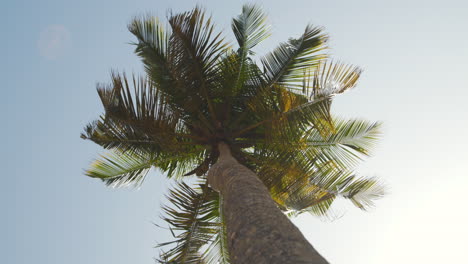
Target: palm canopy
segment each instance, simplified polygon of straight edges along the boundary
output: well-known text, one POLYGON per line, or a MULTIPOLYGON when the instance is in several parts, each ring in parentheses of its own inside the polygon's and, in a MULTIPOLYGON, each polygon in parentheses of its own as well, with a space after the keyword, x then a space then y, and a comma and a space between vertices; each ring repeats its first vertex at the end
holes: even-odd
POLYGON ((361 73, 360 68, 330 61, 324 52, 327 47, 327 37, 319 27, 307 26, 299 38, 291 38, 257 61, 253 59, 252 49, 270 35, 265 14, 256 5, 245 5, 240 15, 232 20, 232 27, 238 47, 234 48, 216 31, 210 18, 198 7, 189 12, 170 15, 166 27, 154 17, 135 18, 129 25, 129 30, 136 38, 135 51, 144 64, 146 75, 129 77, 122 73, 111 73, 111 84, 99 84, 97 89, 105 111, 98 119, 86 126, 82 138, 91 140, 109 151, 94 161, 86 172, 89 177, 99 178, 112 187, 140 185, 151 168, 158 168, 169 177, 198 176, 196 184, 179 183, 169 192, 168 199, 173 205, 165 208, 165 219, 176 232, 175 240, 161 245, 176 244, 161 257, 171 263, 228 263, 224 245, 224 228, 220 209, 221 197, 207 185, 206 172, 218 159, 217 143, 222 142, 228 144, 234 157, 241 163, 254 171, 267 187, 280 208, 292 214, 307 212, 324 216, 337 196, 349 199, 361 209, 366 209, 384 193, 376 179, 357 177, 353 171, 358 162, 369 153, 379 136, 379 123, 353 119, 349 120, 330 116, 330 107, 333 96, 354 87, 361 73))

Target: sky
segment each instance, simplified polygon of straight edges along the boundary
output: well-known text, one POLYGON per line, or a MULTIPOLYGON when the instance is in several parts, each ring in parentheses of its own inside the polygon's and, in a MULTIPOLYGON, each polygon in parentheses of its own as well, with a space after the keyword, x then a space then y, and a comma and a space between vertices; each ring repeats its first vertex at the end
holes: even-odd
MULTIPOLYGON (((117 0, 45 1, 6 0, 0 4, 1 39, 0 43, 1 111, 2 122, 1 139, 2 183, 0 187, 1 228, 0 263, 30 264, 154 263, 153 258, 158 256, 157 243, 171 239, 168 231, 157 227, 166 189, 173 184, 158 172, 152 172, 140 189, 109 189, 99 181, 83 176, 83 169, 102 151, 98 146, 79 137, 83 127, 103 112, 95 88, 96 82, 108 82, 111 69, 142 73, 142 66, 129 43, 134 40, 125 27, 133 16, 150 13, 165 19, 168 10, 179 11, 190 10, 198 3, 203 5, 230 40, 235 40, 230 33, 230 19, 240 12, 243 1, 193 1, 117 0)), ((466 138, 468 131, 468 30, 468 4, 464 1, 322 1, 307 0, 271 1, 253 1, 261 5, 269 16, 274 34, 256 49, 257 55, 265 54, 280 42, 299 35, 308 23, 324 27, 330 36, 331 55, 338 60, 360 66, 365 70, 357 88, 336 98, 332 109, 336 115, 382 121, 384 136, 374 153, 358 170, 363 175, 380 177, 389 187, 389 194, 368 212, 361 211, 345 201, 339 202, 337 218, 330 222, 305 214, 293 220, 313 246, 333 264, 461 263, 465 256, 468 233, 468 219, 466 191, 468 184, 468 142, 466 138)))

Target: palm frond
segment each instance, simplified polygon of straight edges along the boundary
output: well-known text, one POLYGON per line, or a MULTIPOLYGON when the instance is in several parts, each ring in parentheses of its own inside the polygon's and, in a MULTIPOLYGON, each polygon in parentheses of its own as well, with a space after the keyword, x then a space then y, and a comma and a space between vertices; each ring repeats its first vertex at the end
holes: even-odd
POLYGON ((170 32, 166 31, 161 22, 157 18, 149 16, 135 17, 128 26, 129 31, 137 38, 137 42, 131 43, 136 46, 135 53, 141 58, 147 73, 150 78, 154 82, 163 90, 167 92, 170 91, 170 87, 176 85, 176 76, 169 64, 169 44, 170 32))
MULTIPOLYGON (((136 46, 135 53, 141 58, 147 74, 149 78, 167 98, 167 101, 171 103, 174 108, 176 106, 180 109, 184 109, 184 104, 180 101, 189 91, 185 86, 185 82, 181 77, 182 75, 174 64, 176 62, 170 48, 172 44, 170 40, 172 33, 170 27, 166 29, 158 19, 150 16, 134 18, 128 26, 130 32, 137 38, 137 42, 131 43, 136 46)), ((196 105, 191 108, 194 109, 198 106, 196 105)))
MULTIPOLYGON (((380 198, 384 193, 384 188, 375 178, 368 179, 355 176, 354 172, 345 166, 340 166, 348 161, 339 160, 343 155, 322 154, 322 148, 328 142, 324 138, 321 145, 319 140, 321 136, 317 135, 317 140, 314 145, 320 145, 318 149, 306 143, 285 148, 283 144, 273 145, 257 145, 255 151, 246 155, 256 164, 254 168, 259 177, 267 187, 275 200, 283 210, 292 210, 298 213, 307 211, 320 215, 325 215, 334 199, 338 197, 349 199, 357 206, 363 210, 373 205, 373 200, 380 198)), ((370 135, 375 131, 375 126, 369 125, 370 130, 361 129, 370 135)), ((365 150, 357 144, 354 149, 365 150)), ((356 141, 361 134, 354 134, 356 141)), ((342 125, 338 125, 341 133, 342 125)))
POLYGON ((195 91, 197 96, 196 100, 200 100, 198 107, 207 109, 213 121, 216 121, 216 113, 214 109, 212 96, 209 88, 218 76, 218 67, 216 67, 218 60, 228 47, 220 33, 214 33, 214 27, 211 22, 211 18, 205 18, 205 14, 203 10, 198 7, 189 12, 173 15, 169 19, 169 23, 172 29, 172 34, 170 38, 171 46, 170 44, 171 64, 179 75, 179 80, 183 83, 187 90, 184 94, 186 97, 195 91))
POLYGON ((319 62, 325 58, 324 54, 320 52, 326 49, 327 36, 323 34, 321 29, 308 25, 302 35, 302 36, 296 39, 290 39, 288 42, 280 44, 275 50, 267 55, 261 60, 264 67, 265 74, 269 84, 273 84, 276 83, 284 85, 291 89, 300 88, 302 87, 304 76, 304 72, 318 66, 319 62))
POLYGON ((358 80, 362 72, 362 70, 356 66, 333 62, 322 61, 311 79, 309 75, 305 75, 304 78, 302 90, 312 99, 331 96, 342 93, 356 86, 358 80))
POLYGON ((168 177, 179 177, 194 169, 204 160, 207 150, 204 146, 191 144, 183 135, 178 134, 174 135, 170 134, 166 137, 161 137, 167 134, 161 133, 154 135, 144 133, 130 125, 110 119, 104 120, 104 118, 88 125, 82 135, 82 138, 91 140, 105 148, 120 153, 131 155, 139 155, 142 153, 149 153, 157 158, 157 162, 153 165, 165 172, 168 177))
POLYGON ((235 109, 237 102, 230 101, 237 98, 234 95, 242 94, 244 96, 251 94, 255 87, 260 87, 259 80, 263 78, 263 74, 255 63, 250 57, 253 53, 252 49, 263 40, 270 36, 269 27, 266 23, 266 17, 259 6, 251 4, 245 4, 242 9, 242 13, 232 20, 231 26, 239 46, 237 52, 230 52, 223 56, 219 65, 218 63, 221 79, 221 84, 219 89, 222 93, 230 95, 226 100, 228 105, 233 104, 235 109))
POLYGON ((381 181, 376 178, 360 178, 355 180, 349 184, 342 190, 342 194, 345 198, 350 199, 355 206, 363 210, 365 210, 374 206, 374 201, 383 197, 386 193, 385 186, 381 181))
POLYGON ((130 31, 137 37, 136 50, 137 55, 141 57, 149 77, 158 87, 166 97, 174 109, 183 109, 184 116, 181 117, 187 120, 203 122, 205 127, 210 127, 211 123, 204 120, 208 114, 215 118, 212 99, 210 92, 212 83, 218 78, 218 69, 217 64, 219 57, 226 51, 227 46, 219 33, 214 33, 214 29, 210 18, 206 18, 203 10, 197 7, 191 11, 169 16, 169 29, 165 30, 159 21, 151 17, 135 18, 129 26, 130 31))
POLYGON ((180 114, 169 106, 164 95, 160 91, 157 87, 153 86, 147 78, 143 77, 138 78, 134 76, 129 80, 124 73, 120 74, 114 72, 111 74, 112 84, 98 84, 97 90, 105 110, 106 117, 122 120, 126 122, 143 121, 153 121, 157 123, 167 123, 172 125, 171 129, 176 129, 176 125, 181 125, 179 118, 180 114))
POLYGON ((260 100, 261 87, 265 86, 263 74, 259 68, 250 57, 244 58, 240 57, 236 52, 228 52, 219 63, 218 86, 214 91, 217 98, 223 98, 218 101, 216 109, 226 129, 236 129, 245 121, 249 113, 246 109, 255 100, 260 100))
POLYGON ((193 147, 194 142, 204 139, 191 134, 181 118, 179 112, 170 107, 164 96, 157 87, 153 86, 149 80, 142 77, 138 78, 134 77, 129 81, 125 75, 113 73, 111 85, 99 84, 97 89, 106 113, 98 120, 89 124, 82 135, 83 139, 89 139, 107 149, 118 148, 122 151, 142 149, 156 153, 179 153, 193 147))
POLYGON ((182 175, 197 166, 204 158, 205 148, 195 143, 205 140, 190 133, 177 110, 173 111, 166 100, 166 96, 146 78, 139 78, 133 77, 130 81, 123 75, 112 73, 112 84, 106 85, 100 84, 97 89, 106 113, 98 120, 89 124, 85 129, 82 138, 91 140, 107 149, 114 149, 122 153, 133 152, 137 155, 141 153, 151 153, 158 158, 157 167, 166 172, 169 177, 182 175))
POLYGON ((344 168, 350 169, 356 166, 361 161, 364 156, 369 156, 377 141, 381 136, 380 128, 381 124, 378 122, 370 122, 355 119, 349 120, 337 118, 333 120, 335 131, 324 138, 320 133, 313 129, 306 133, 305 140, 308 151, 312 152, 312 155, 317 157, 323 162, 334 162, 344 168))
POLYGON ((203 254, 203 259, 206 264, 229 264, 230 262, 229 258, 229 254, 227 246, 227 236, 226 227, 224 219, 223 206, 223 200, 220 194, 219 196, 218 201, 218 219, 215 221, 218 223, 216 235, 203 254))
POLYGON ((232 20, 232 29, 238 43, 239 47, 239 53, 242 54, 241 57, 246 57, 249 51, 258 44, 265 39, 270 36, 270 27, 266 23, 266 16, 259 6, 251 4, 245 4, 242 8, 242 13, 238 16, 232 20))
POLYGON ((154 155, 144 152, 128 152, 112 151, 108 153, 101 155, 100 158, 96 159, 85 172, 86 175, 95 178, 99 178, 107 185, 113 187, 140 186, 150 169, 154 164, 156 159, 154 155))
POLYGON ((193 69, 197 70, 199 75, 211 73, 217 60, 221 56, 228 46, 224 41, 220 33, 215 33, 211 18, 206 18, 205 13, 201 8, 197 7, 191 11, 170 16, 169 23, 172 29, 172 34, 170 38, 171 43, 170 48, 174 49, 172 56, 178 55, 174 51, 178 51, 181 59, 192 64, 196 65, 193 69))
POLYGON ((159 140, 153 140, 152 136, 137 129, 130 125, 104 117, 100 119, 92 122, 87 125, 81 135, 81 138, 90 140, 106 149, 117 149, 123 152, 128 151, 136 151, 143 150, 148 152, 153 151, 157 153, 161 152, 161 146, 158 142, 164 142, 159 140))
POLYGON ((175 234, 175 240, 157 245, 161 247, 168 245, 175 244, 175 246, 168 251, 162 254, 161 258, 166 259, 170 262, 181 263, 203 263, 203 257, 200 249, 212 240, 217 231, 218 224, 214 221, 217 217, 217 204, 216 199, 212 199, 218 194, 209 188, 206 182, 200 184, 194 188, 183 182, 178 183, 176 187, 172 189, 167 197, 168 201, 171 205, 171 207, 166 206, 162 208, 166 216, 162 218, 168 223, 175 234))
POLYGON ((238 131, 234 132, 234 136, 239 136, 251 131, 258 133, 264 133, 264 139, 271 143, 275 141, 293 142, 301 136, 303 132, 311 128, 311 127, 325 136, 333 130, 333 125, 330 112, 331 101, 331 97, 324 97, 308 102, 305 97, 291 92, 280 87, 263 93, 259 93, 255 100, 251 100, 247 106, 252 114, 249 118, 256 118, 257 122, 242 128, 238 131))
POLYGON ((163 154, 158 161, 157 167, 170 178, 175 177, 179 179, 184 176, 187 176, 193 174, 188 172, 195 171, 197 175, 199 175, 200 165, 204 165, 204 161, 206 158, 208 150, 201 146, 187 146, 186 149, 176 153, 163 154))
POLYGON ((351 200, 357 207, 364 210, 373 206, 375 200, 381 198, 385 192, 384 186, 375 178, 369 178, 359 177, 352 171, 341 170, 327 164, 327 165, 321 167, 320 165, 307 171, 307 168, 303 168, 305 173, 309 176, 310 184, 318 187, 323 191, 325 191, 331 195, 351 200))
POLYGON ((322 217, 326 219, 333 219, 334 215, 332 215, 331 208, 332 205, 335 200, 336 196, 328 193, 321 198, 317 198, 314 194, 312 197, 311 193, 305 192, 296 192, 288 197, 284 202, 287 206, 287 208, 293 208, 286 212, 289 217, 295 217, 305 212, 309 213, 315 216, 322 217))

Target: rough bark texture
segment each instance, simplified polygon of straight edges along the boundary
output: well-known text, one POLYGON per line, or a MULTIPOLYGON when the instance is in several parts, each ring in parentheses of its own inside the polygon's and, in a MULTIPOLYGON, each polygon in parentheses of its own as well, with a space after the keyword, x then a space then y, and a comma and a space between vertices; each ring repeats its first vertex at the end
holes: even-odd
POLYGON ((217 162, 209 171, 208 178, 210 185, 222 195, 227 232, 228 246, 231 263, 236 264, 283 264, 288 263, 329 264, 326 260, 321 256, 304 237, 297 227, 286 217, 276 205, 263 183, 252 171, 240 164, 231 156, 228 146, 223 143, 219 143, 220 156, 217 162))

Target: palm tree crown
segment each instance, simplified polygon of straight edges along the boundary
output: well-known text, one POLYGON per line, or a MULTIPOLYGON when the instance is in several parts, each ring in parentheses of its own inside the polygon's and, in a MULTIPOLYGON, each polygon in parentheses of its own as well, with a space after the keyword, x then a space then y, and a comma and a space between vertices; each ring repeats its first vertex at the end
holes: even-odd
POLYGON ((379 123, 354 119, 350 120, 332 117, 330 107, 333 96, 355 87, 361 72, 360 68, 331 61, 326 57, 327 37, 319 27, 307 26, 299 38, 292 38, 258 60, 254 60, 252 49, 270 35, 265 15, 256 5, 245 5, 240 15, 232 20, 232 28, 238 47, 234 48, 216 31, 210 18, 198 7, 189 12, 170 15, 167 28, 154 17, 135 18, 129 25, 129 30, 136 38, 135 51, 145 65, 146 75, 129 77, 122 73, 112 72, 110 84, 99 84, 97 90, 105 110, 98 120, 86 126, 82 138, 88 139, 110 150, 92 163, 86 174, 115 187, 141 184, 150 168, 158 168, 169 177, 198 176, 195 184, 180 182, 169 192, 168 199, 172 206, 164 207, 165 219, 174 231, 175 240, 161 245, 174 243, 174 247, 163 254, 162 258, 173 263, 228 263, 219 194, 211 189, 206 180, 206 173, 219 157, 218 143, 225 142, 238 161, 255 172, 265 185, 280 208, 291 215, 308 212, 318 215, 325 215, 336 197, 350 199, 358 208, 365 209, 373 205, 373 200, 383 195, 383 190, 376 179, 357 177, 353 171, 358 162, 369 153, 379 136, 379 123))

